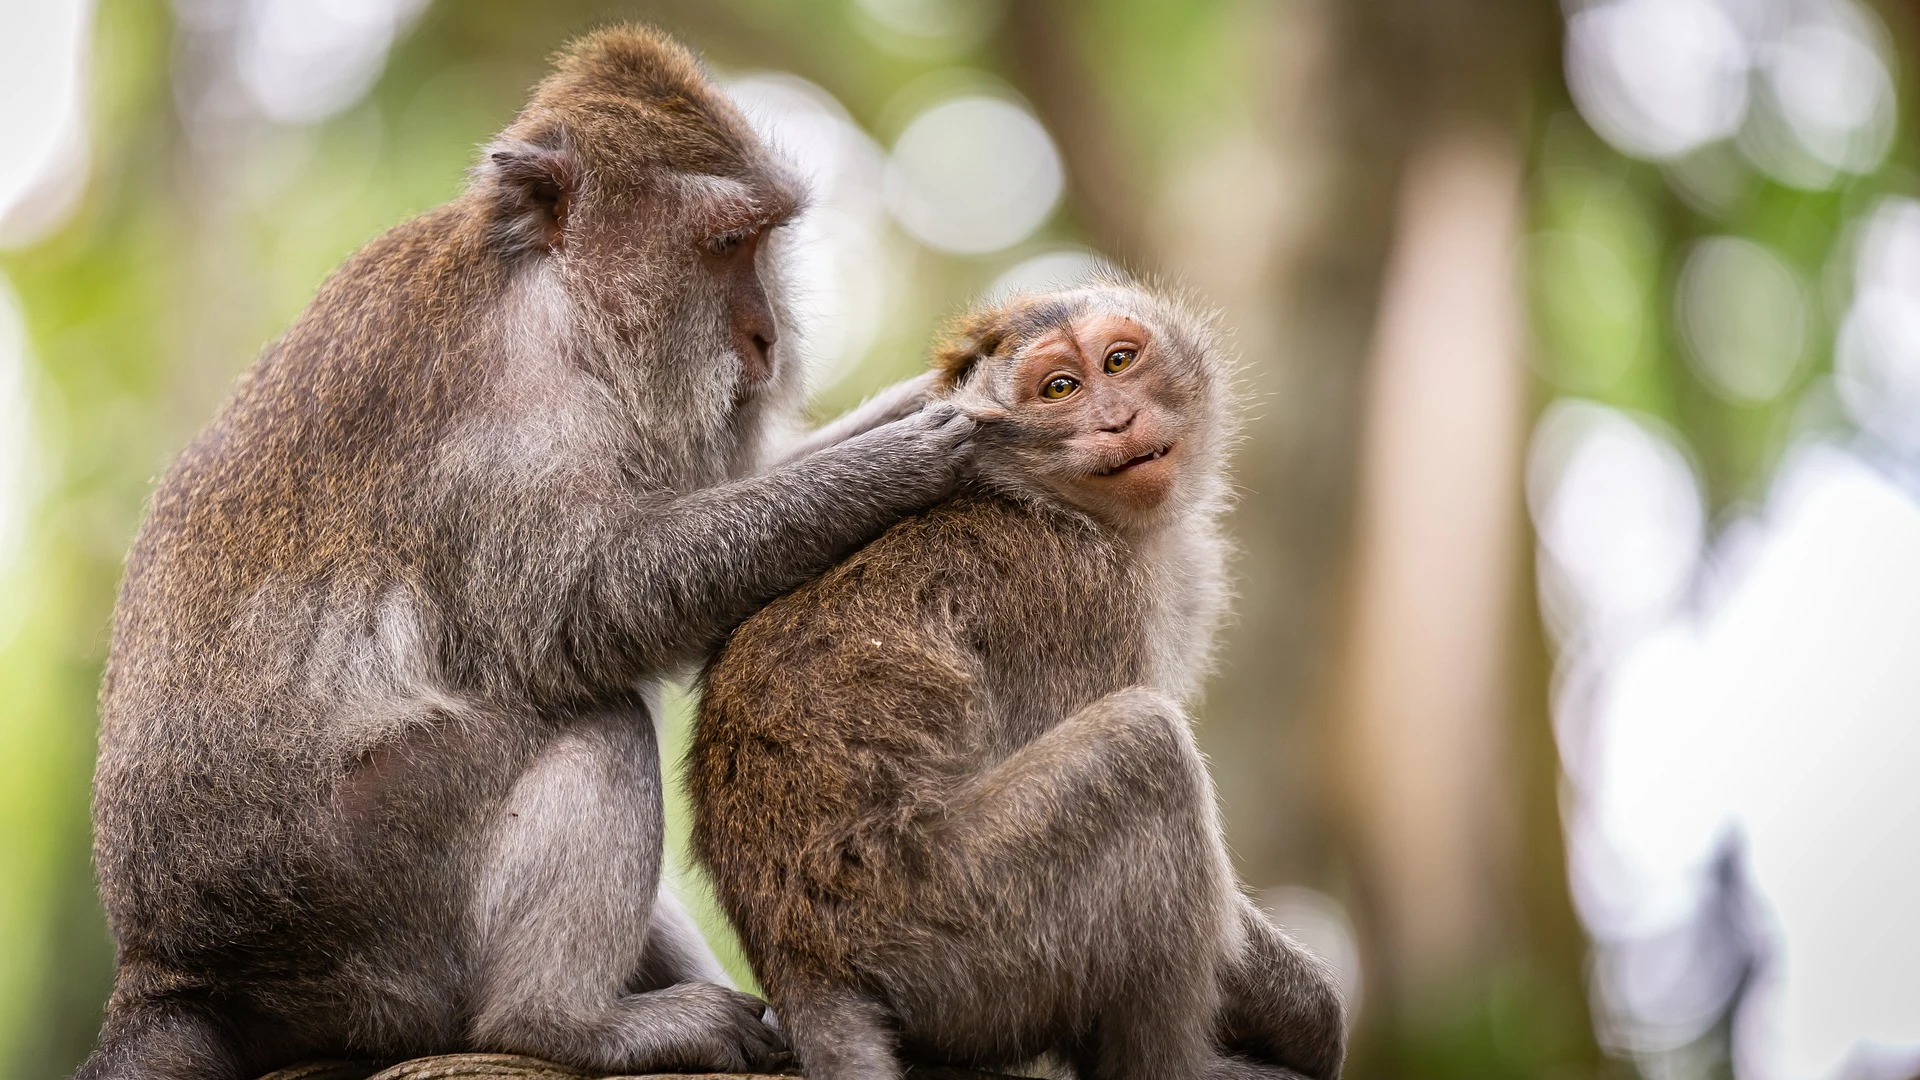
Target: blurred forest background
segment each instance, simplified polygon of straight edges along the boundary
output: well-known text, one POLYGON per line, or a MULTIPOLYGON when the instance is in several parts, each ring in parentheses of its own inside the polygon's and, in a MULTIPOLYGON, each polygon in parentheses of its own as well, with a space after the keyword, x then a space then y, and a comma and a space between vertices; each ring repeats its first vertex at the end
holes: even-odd
POLYGON ((107 987, 111 954, 86 861, 95 695, 120 564, 152 480, 334 265, 374 234, 457 193, 481 143, 506 123, 565 38, 611 18, 645 18, 684 36, 817 185, 820 202, 797 242, 821 414, 915 369, 938 322, 980 292, 1072 279, 1104 259, 1184 283, 1219 305, 1250 368, 1237 616, 1200 718, 1241 874, 1278 915, 1338 966, 1358 1011, 1352 1077, 1902 1078, 1920 1074, 1920 176, 1911 104, 1916 9, 1848 0, 661 0, 6 0, 0 7, 0 816, 0 1077, 64 1076, 88 1049, 107 987))

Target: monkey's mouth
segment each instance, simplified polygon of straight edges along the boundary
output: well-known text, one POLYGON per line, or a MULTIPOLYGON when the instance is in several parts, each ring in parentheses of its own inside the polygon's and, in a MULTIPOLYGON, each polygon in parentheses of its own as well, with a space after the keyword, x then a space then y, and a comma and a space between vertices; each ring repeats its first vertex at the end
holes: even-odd
POLYGON ((1100 471, 1096 475, 1107 476, 1117 475, 1148 464, 1166 457, 1174 449, 1172 444, 1128 459, 1114 466, 1100 471))

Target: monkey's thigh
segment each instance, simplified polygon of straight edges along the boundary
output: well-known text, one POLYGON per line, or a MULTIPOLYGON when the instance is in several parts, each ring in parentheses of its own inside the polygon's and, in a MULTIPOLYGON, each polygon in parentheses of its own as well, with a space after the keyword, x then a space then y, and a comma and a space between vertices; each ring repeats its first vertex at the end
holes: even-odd
POLYGON ((934 870, 925 902, 934 926, 904 926, 888 946, 903 977, 889 988, 908 1038, 938 1055, 993 1059, 1049 1049, 1093 1026, 1138 1030, 1170 1047, 1177 1064, 1203 1052, 1218 991, 1216 969, 1233 897, 1230 873, 1218 833, 1209 778, 1179 708, 1157 692, 1133 688, 1101 698, 960 791, 921 856, 934 870))
POLYGON ((639 712, 604 712, 577 720, 550 740, 515 782, 488 834, 476 905, 479 915, 479 983, 472 1039, 482 1049, 527 1053, 583 1068, 616 1072, 733 1070, 769 1064, 778 1048, 778 1035, 761 1022, 762 1002, 711 981, 721 970, 677 904, 656 910, 663 837, 660 775, 655 735, 648 716, 639 712))
POLYGON ((642 967, 646 928, 659 878, 662 836, 662 808, 656 738, 646 715, 610 712, 584 718, 550 738, 520 775, 487 833, 476 905, 480 920, 480 971, 485 1002, 519 998, 564 1002, 609 985, 620 987, 642 967))

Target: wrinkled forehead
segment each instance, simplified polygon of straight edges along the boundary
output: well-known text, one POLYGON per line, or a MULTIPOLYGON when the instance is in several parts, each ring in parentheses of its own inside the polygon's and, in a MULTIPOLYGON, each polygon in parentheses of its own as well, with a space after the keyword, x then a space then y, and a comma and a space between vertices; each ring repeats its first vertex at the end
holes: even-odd
POLYGON ((798 170, 768 147, 727 97, 705 85, 687 88, 673 96, 644 100, 604 94, 586 96, 562 106, 532 106, 515 126, 528 139, 544 144, 558 137, 578 149, 599 181, 697 201, 718 202, 753 208, 750 213, 768 219, 797 213, 806 201, 807 187, 798 170))
POLYGON ((1040 346, 1070 343, 1076 332, 1076 326, 1091 316, 1127 319, 1137 324, 1143 323, 1139 295, 1128 289, 1086 288, 1017 300, 1008 315, 1004 334, 996 353, 1003 356, 1020 354, 1040 346))

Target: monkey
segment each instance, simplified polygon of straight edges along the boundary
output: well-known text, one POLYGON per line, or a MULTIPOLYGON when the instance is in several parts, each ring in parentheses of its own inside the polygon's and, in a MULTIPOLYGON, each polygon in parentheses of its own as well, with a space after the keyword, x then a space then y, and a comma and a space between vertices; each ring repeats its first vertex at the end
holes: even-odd
POLYGON ((950 404, 924 403, 926 380, 896 387, 787 453, 778 444, 804 394, 776 231, 803 209, 804 185, 757 137, 687 49, 651 28, 614 26, 575 40, 480 160, 460 196, 377 237, 339 267, 280 338, 267 346, 157 486, 126 563, 103 686, 93 808, 96 874, 116 946, 115 981, 83 1080, 238 1080, 308 1056, 394 1060, 453 1051, 517 1052, 596 1072, 761 1070, 784 1059, 784 1038, 758 998, 735 990, 661 876, 660 680, 688 676, 735 624, 909 514, 948 496, 970 457, 974 422, 950 404))
POLYGON ((1015 297, 967 317, 935 354, 937 392, 979 421, 971 479, 953 499, 901 520, 856 554, 745 620, 707 667, 686 767, 696 851, 810 1080, 898 1079, 903 1062, 1002 1069, 1048 1057, 1084 1078, 1337 1077, 1344 1056, 1344 1008, 1330 973, 1241 893, 1227 859, 1210 779, 1184 712, 1199 690, 1228 594, 1220 517, 1228 502, 1235 371, 1213 322, 1180 297, 1117 278, 1059 293, 1015 297))

